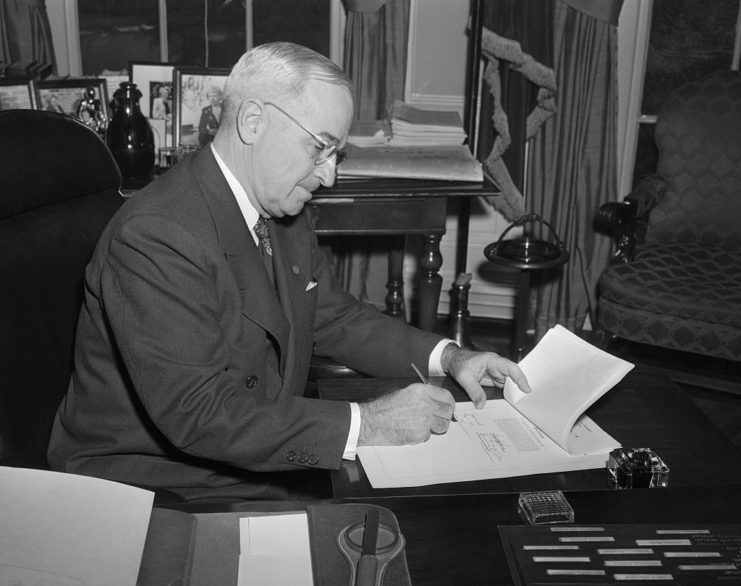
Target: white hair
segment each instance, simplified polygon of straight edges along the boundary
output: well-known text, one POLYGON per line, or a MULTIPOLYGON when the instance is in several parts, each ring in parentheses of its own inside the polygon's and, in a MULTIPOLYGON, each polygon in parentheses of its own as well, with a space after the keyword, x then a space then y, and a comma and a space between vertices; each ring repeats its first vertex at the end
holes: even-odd
POLYGON ((303 46, 286 42, 275 42, 257 46, 246 52, 234 66, 225 84, 223 98, 224 120, 232 120, 244 98, 258 98, 264 101, 278 100, 285 104, 301 101, 306 85, 310 80, 316 80, 345 87, 351 93, 350 81, 344 71, 332 61, 320 54, 303 46))

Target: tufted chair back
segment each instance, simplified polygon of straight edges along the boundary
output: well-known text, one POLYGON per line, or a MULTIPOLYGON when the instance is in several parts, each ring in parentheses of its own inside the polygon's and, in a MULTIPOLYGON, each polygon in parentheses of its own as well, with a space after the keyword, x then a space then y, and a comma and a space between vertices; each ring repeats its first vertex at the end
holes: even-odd
POLYGON ((651 212, 646 239, 646 243, 694 243, 732 249, 741 249, 741 72, 728 70, 717 72, 684 86, 672 94, 659 112, 655 134, 659 155, 657 172, 665 179, 665 193, 660 202, 651 212))
POLYGON ((102 139, 92 130, 70 117, 45 111, 13 110, 0 112, 0 465, 45 468, 47 444, 55 412, 67 388, 72 366, 72 351, 77 319, 82 300, 84 270, 102 230, 123 201, 120 194, 121 176, 113 157, 102 139))

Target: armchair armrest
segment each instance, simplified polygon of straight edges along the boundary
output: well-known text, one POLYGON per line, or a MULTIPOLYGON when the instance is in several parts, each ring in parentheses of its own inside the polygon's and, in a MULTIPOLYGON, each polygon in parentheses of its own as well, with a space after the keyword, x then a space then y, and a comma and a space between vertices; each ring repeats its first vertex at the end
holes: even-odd
POLYGON ((615 243, 616 249, 613 255, 613 262, 630 262, 634 257, 636 244, 642 242, 645 236, 650 211, 661 201, 665 192, 665 182, 662 176, 658 174, 652 174, 642 179, 634 191, 624 198, 623 202, 608 202, 599 207, 594 223, 595 231, 610 235, 615 243))

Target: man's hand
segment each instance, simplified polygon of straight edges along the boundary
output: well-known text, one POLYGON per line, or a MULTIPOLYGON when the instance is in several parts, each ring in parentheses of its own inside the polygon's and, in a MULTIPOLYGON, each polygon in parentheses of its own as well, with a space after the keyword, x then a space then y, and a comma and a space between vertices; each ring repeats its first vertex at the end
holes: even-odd
POLYGON ((492 352, 476 352, 458 347, 454 344, 448 344, 443 351, 441 359, 443 370, 452 376, 466 391, 476 408, 483 408, 486 402, 486 395, 481 385, 502 387, 508 376, 525 393, 531 392, 531 388, 525 376, 515 363, 492 352))
POLYGON ((454 411, 455 402, 449 391, 435 386, 416 383, 402 389, 388 394, 366 403, 360 403, 361 423, 358 445, 404 445, 421 443, 427 440, 431 434, 441 434, 446 432, 454 411))

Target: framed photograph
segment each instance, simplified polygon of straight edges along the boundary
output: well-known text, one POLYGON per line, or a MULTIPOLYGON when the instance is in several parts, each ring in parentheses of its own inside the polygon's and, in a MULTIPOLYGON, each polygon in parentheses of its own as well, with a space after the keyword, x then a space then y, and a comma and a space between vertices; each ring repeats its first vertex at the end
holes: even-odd
POLYGON ((23 109, 37 109, 38 99, 37 88, 32 78, 0 78, 0 110, 23 109))
POLYGON ((221 115, 221 104, 224 86, 230 71, 229 69, 204 68, 182 68, 176 66, 174 70, 174 146, 189 149, 201 148, 212 139, 218 127, 221 115))
POLYGON ((46 80, 39 82, 38 87, 39 98, 38 103, 38 109, 54 111, 78 117, 80 108, 85 100, 88 89, 93 89, 93 100, 108 121, 111 115, 106 80, 102 78, 65 78, 56 80, 46 80))
POLYGON ((155 137, 155 149, 173 146, 173 65, 167 63, 145 62, 133 62, 129 63, 130 81, 135 84, 142 95, 140 99, 140 108, 145 117, 149 118, 155 137))

